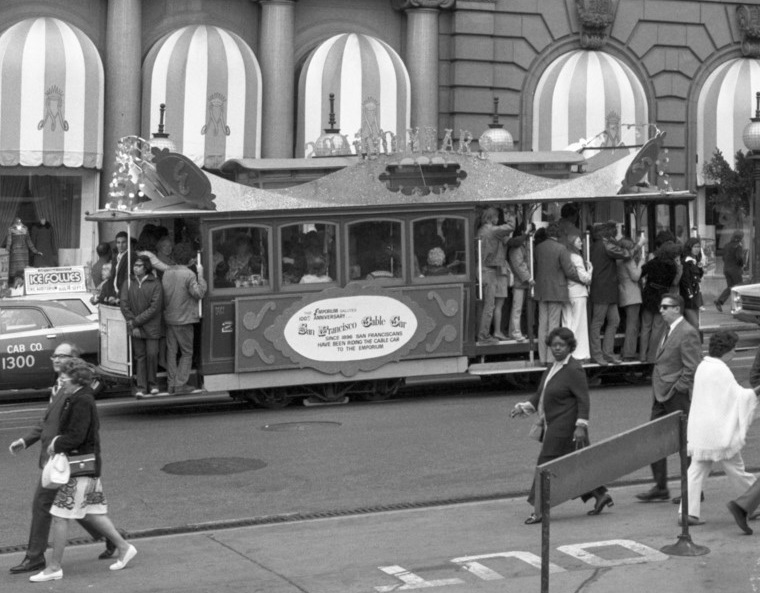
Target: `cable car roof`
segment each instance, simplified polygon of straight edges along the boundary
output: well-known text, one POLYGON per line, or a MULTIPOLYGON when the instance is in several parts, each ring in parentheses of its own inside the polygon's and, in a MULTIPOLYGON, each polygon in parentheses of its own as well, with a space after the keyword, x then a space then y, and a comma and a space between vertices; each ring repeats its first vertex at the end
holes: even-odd
MULTIPOLYGON (((636 182, 645 176, 655 159, 662 138, 639 149, 622 147, 604 157, 611 163, 590 173, 576 175, 570 179, 551 179, 516 170, 480 155, 451 153, 380 155, 373 159, 355 160, 352 164, 308 183, 284 189, 265 190, 236 183, 198 169, 197 174, 207 178, 214 196, 213 209, 199 210, 176 195, 140 203, 134 210, 103 210, 87 216, 87 220, 102 221, 193 216, 213 217, 215 213, 267 211, 317 210, 361 206, 377 206, 480 203, 519 204, 538 202, 613 200, 638 200, 693 199, 694 195, 688 192, 663 192, 658 188, 638 187, 636 182)), ((296 159, 318 161, 325 159, 296 159)))

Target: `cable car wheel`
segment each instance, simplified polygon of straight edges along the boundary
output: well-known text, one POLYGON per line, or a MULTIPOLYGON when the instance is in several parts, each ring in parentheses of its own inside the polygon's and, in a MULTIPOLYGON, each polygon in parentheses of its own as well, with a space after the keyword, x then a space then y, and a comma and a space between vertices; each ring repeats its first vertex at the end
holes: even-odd
POLYGON ((258 406, 269 409, 280 409, 289 405, 293 399, 285 388, 280 388, 275 387, 271 388, 265 388, 246 391, 243 395, 244 399, 258 406))
POLYGON ((398 391, 405 381, 401 377, 394 379, 387 379, 367 382, 364 389, 356 393, 356 398, 365 401, 383 401, 396 395, 398 391))

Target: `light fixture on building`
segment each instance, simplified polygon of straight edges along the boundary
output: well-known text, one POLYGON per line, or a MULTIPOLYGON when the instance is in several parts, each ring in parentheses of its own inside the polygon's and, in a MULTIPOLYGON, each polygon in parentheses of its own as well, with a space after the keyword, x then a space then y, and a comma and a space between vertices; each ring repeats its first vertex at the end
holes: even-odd
POLYGON ((158 132, 153 133, 150 143, 151 147, 161 150, 166 150, 169 152, 176 152, 176 146, 173 141, 169 138, 169 134, 164 132, 164 121, 166 106, 163 102, 159 105, 160 116, 158 128, 158 132))
POLYGON ((514 148, 514 143, 511 134, 499 122, 498 109, 499 97, 493 97, 494 107, 493 123, 489 124, 489 129, 484 132, 479 139, 479 145, 481 149, 487 152, 501 152, 512 151, 514 148))
MULTIPOLYGON (((756 92, 756 110, 755 115, 744 129, 742 137, 744 145, 751 153, 749 157, 753 166, 753 199, 754 219, 756 220, 760 213, 760 92, 756 92)), ((754 238, 753 244, 754 250, 752 258, 752 279, 754 283, 760 281, 760 233, 755 225, 753 228, 754 238)))
POLYGON ((340 129, 336 127, 336 120, 334 110, 334 102, 335 96, 333 92, 329 94, 330 109, 329 120, 328 122, 330 127, 324 129, 324 133, 314 142, 307 143, 305 149, 311 148, 314 157, 337 156, 347 156, 352 154, 351 147, 348 138, 345 134, 340 134, 340 129))

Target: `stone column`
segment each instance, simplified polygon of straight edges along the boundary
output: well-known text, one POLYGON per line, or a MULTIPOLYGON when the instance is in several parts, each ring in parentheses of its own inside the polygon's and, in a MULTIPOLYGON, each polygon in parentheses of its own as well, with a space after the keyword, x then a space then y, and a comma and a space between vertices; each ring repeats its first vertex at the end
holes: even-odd
POLYGON ((440 10, 450 8, 455 4, 455 0, 392 0, 394 7, 399 10, 405 10, 407 17, 407 32, 405 62, 411 80, 411 127, 438 127, 439 59, 438 45, 439 41, 438 19, 440 10))
POLYGON ((106 27, 105 80, 103 167, 101 174, 100 207, 104 206, 108 199, 108 190, 114 170, 114 157, 117 140, 123 136, 140 134, 141 118, 141 8, 142 0, 108 0, 107 21, 106 27))
POLYGON ((262 6, 261 15, 258 57, 262 73, 263 90, 262 113, 262 156, 273 158, 293 158, 295 84, 294 80, 295 54, 294 46, 295 6, 296 0, 258 0, 262 6))

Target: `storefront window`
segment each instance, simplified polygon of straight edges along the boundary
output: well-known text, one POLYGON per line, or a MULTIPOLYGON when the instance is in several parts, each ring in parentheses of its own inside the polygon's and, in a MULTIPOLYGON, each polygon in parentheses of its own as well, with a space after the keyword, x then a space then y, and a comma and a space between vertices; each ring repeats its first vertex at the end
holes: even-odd
POLYGON ((282 261, 281 270, 281 282, 282 286, 297 284, 310 284, 329 283, 337 280, 335 239, 337 230, 336 224, 298 224, 281 227, 280 248, 282 261))
POLYGON ((402 227, 400 222, 385 220, 374 220, 351 224, 348 231, 349 243, 349 280, 390 280, 403 277, 403 259, 401 233, 402 227))
POLYGON ((35 175, 0 175, 0 234, 3 238, 3 247, 8 228, 17 216, 30 230, 45 221, 52 230, 53 249, 75 249, 80 247, 82 178, 77 176, 35 175))
POLYGON ((440 276, 466 273, 466 238, 465 234, 466 224, 464 219, 436 217, 414 221, 412 228, 414 261, 414 276, 418 278, 440 276))
POLYGON ((219 229, 212 231, 213 288, 240 288, 263 287, 269 286, 269 228, 254 226, 242 226, 219 229))

